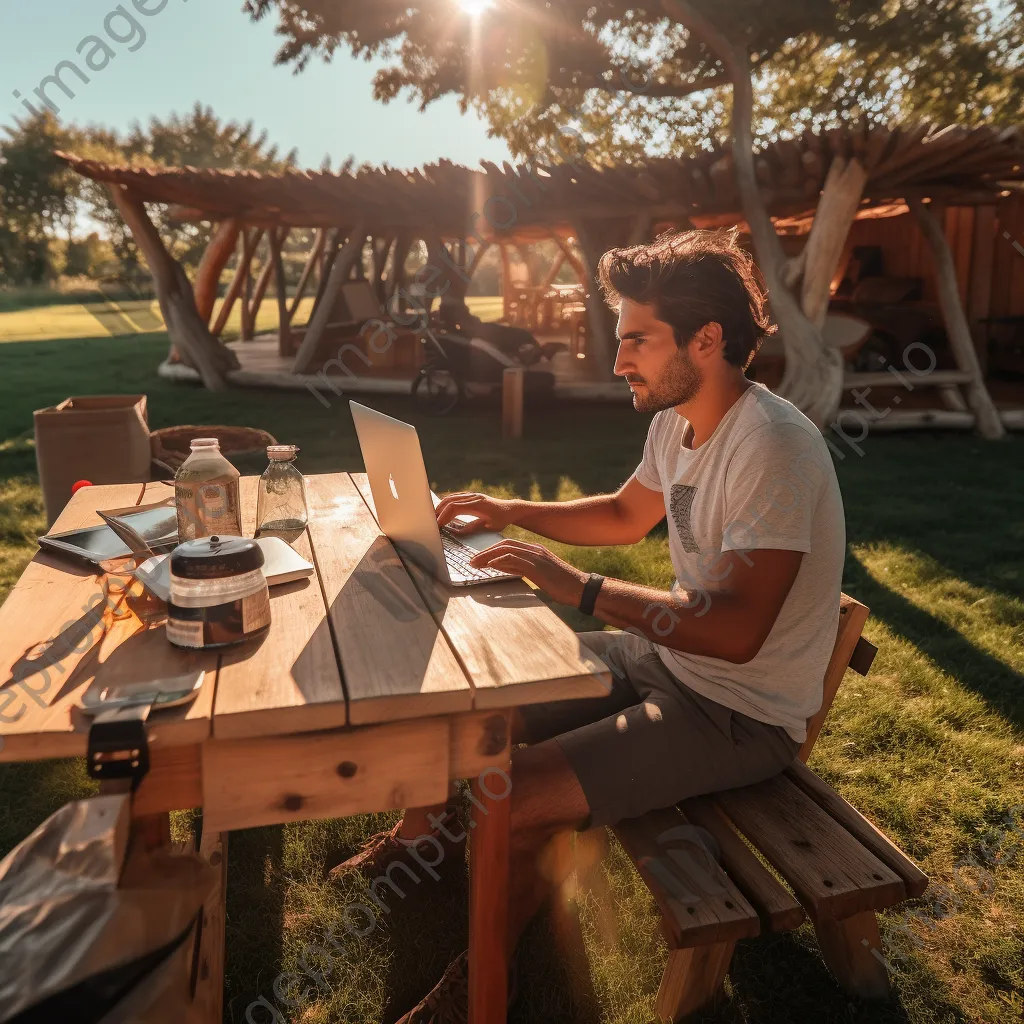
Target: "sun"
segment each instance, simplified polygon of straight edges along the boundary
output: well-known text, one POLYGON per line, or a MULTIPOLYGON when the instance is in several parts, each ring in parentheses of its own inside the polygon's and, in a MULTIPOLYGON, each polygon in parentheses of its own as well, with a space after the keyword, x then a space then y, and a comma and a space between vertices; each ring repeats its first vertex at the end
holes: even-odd
POLYGON ((475 18, 480 16, 487 10, 493 6, 493 0, 457 0, 459 6, 464 13, 475 18))

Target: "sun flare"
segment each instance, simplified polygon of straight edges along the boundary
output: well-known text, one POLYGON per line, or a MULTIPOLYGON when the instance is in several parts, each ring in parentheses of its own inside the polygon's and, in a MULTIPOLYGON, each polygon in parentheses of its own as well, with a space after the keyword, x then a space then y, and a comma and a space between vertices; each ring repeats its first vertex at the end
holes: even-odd
POLYGON ((480 16, 487 10, 493 6, 493 0, 457 0, 460 9, 466 14, 475 18, 480 16))

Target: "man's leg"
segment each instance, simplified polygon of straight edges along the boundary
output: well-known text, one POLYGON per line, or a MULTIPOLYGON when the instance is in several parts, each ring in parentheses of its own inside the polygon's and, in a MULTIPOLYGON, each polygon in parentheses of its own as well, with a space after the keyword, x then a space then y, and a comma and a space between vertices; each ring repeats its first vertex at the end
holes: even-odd
POLYGON ((508 948, 511 957, 525 928, 544 904, 555 887, 562 882, 566 867, 553 861, 541 865, 545 850, 557 834, 572 830, 585 821, 590 812, 583 790, 564 753, 555 741, 546 741, 536 746, 514 751, 512 759, 512 800, 510 894, 508 948))

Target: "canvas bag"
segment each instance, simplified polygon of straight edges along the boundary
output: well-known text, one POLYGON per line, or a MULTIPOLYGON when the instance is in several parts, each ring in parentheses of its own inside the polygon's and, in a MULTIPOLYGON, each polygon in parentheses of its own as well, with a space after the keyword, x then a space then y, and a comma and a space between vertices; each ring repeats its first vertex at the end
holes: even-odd
POLYGON ((71 487, 78 480, 85 479, 94 484, 104 484, 147 481, 151 479, 151 449, 146 395, 69 397, 56 406, 34 411, 36 457, 48 524, 52 525, 71 497, 71 487))
POLYGON ((195 930, 203 903, 216 883, 216 872, 197 856, 165 849, 147 852, 129 845, 130 795, 103 795, 71 803, 56 812, 0 862, 0 1021, 4 1024, 45 1024, 68 1020, 80 1024, 180 1024, 189 1012, 195 930))

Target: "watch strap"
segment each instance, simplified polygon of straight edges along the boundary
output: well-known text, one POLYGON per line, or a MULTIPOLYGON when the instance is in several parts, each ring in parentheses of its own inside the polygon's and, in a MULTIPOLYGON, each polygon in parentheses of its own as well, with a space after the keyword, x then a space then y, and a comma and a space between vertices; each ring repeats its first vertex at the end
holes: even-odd
POLYGON ((582 613, 593 616, 597 597, 606 578, 600 574, 592 573, 585 584, 578 608, 582 613))

